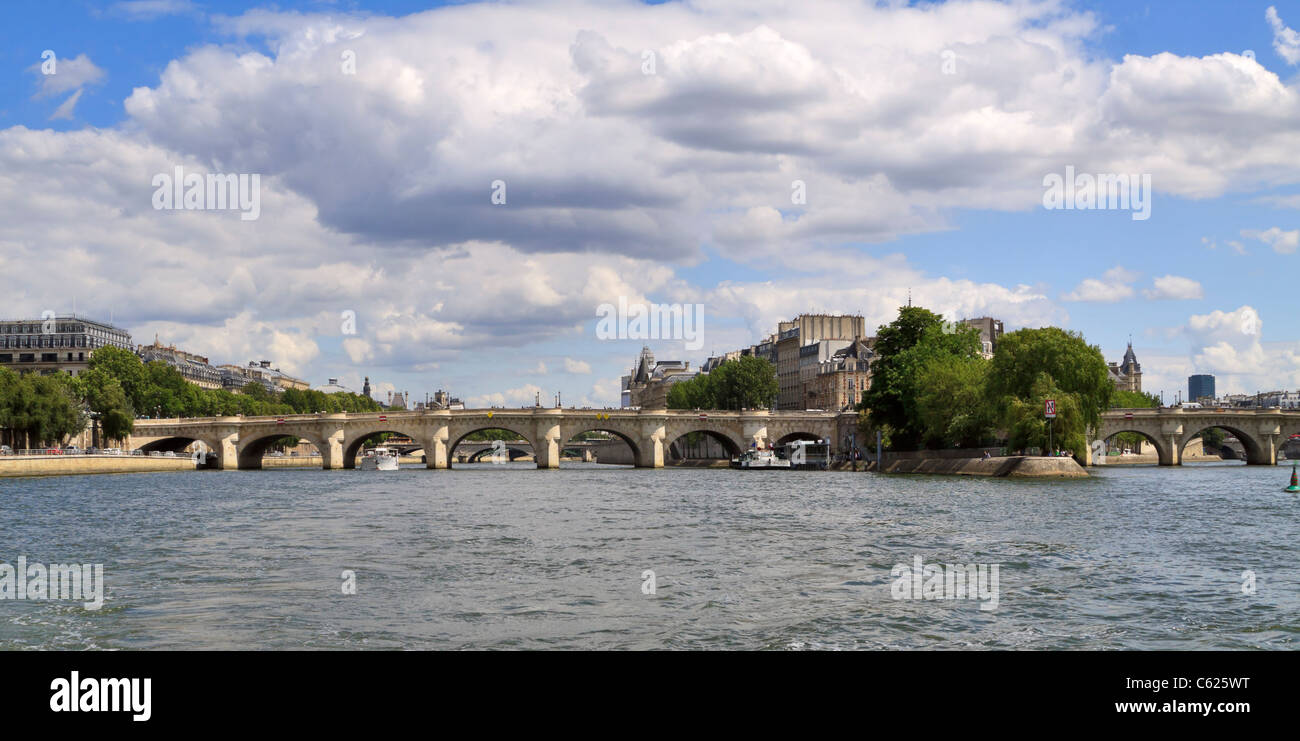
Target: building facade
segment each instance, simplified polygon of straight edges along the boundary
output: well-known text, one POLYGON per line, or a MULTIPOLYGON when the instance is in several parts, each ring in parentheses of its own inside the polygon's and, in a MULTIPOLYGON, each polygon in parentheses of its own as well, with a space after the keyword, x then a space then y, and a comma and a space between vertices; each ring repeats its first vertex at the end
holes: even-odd
POLYGON ((135 351, 143 363, 162 362, 176 369, 186 381, 206 389, 219 389, 223 388, 221 371, 210 364, 208 358, 177 349, 174 345, 163 346, 156 335, 153 345, 141 345, 135 351))
POLYGON ((0 320, 0 365, 18 373, 59 374, 78 375, 87 369, 91 353, 99 347, 113 346, 132 351, 131 336, 127 331, 107 323, 73 315, 21 320, 0 320))
POLYGON ((222 387, 231 391, 237 391, 250 382, 258 382, 271 391, 288 389, 307 390, 311 385, 305 381, 293 377, 271 366, 271 360, 261 361, 250 361, 247 366, 241 366, 229 364, 218 366, 222 376, 222 387))
POLYGON ((443 409, 465 409, 463 402, 458 398, 450 396, 449 392, 440 389, 433 394, 429 404, 430 408, 443 409))
POLYGON ((870 387, 871 377, 870 366, 873 352, 865 341, 857 340, 836 351, 827 359, 818 363, 816 373, 804 385, 808 409, 819 409, 827 411, 845 411, 854 409, 861 400, 862 394, 870 387))
POLYGON ((990 317, 982 317, 963 320, 964 324, 973 327, 979 331, 981 346, 981 353, 986 359, 993 357, 999 340, 1003 334, 1003 321, 990 317))
POLYGON ((1122 363, 1110 363, 1108 367, 1108 373, 1117 390, 1138 392, 1142 392, 1141 380, 1142 374, 1140 365, 1137 361, 1130 341, 1127 347, 1122 363))
POLYGON ((1259 405, 1263 408, 1274 408, 1286 410, 1292 410, 1300 408, 1300 392, 1282 391, 1271 391, 1259 394, 1259 405))
POLYGON ((798 386, 802 396, 799 407, 805 409, 821 409, 814 387, 814 382, 825 364, 838 352, 845 350, 852 344, 854 340, 819 340, 799 347, 798 376, 798 386))
POLYGON ((1188 381, 1188 401, 1199 402, 1203 399, 1214 400, 1216 396, 1215 389, 1215 376, 1206 374, 1190 375, 1188 381))
POLYGON ((865 319, 859 315, 803 314, 793 320, 779 323, 775 339, 775 363, 777 368, 778 392, 777 409, 790 410, 804 409, 807 402, 807 390, 801 385, 800 372, 801 353, 804 346, 815 345, 824 339, 849 342, 863 338, 865 331, 865 319))
POLYGON ((672 360, 668 361, 657 361, 649 347, 643 347, 631 372, 621 378, 621 398, 620 403, 623 408, 662 409, 667 407, 667 395, 671 385, 679 381, 692 378, 697 374, 690 371, 689 362, 672 360))

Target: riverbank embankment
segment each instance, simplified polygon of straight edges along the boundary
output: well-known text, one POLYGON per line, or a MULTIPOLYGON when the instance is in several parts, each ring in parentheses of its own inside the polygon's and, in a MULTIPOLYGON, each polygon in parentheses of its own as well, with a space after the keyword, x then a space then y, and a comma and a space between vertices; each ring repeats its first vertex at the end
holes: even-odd
POLYGON ((882 472, 894 474, 912 473, 1021 478, 1085 478, 1090 475, 1077 461, 1069 457, 1011 456, 985 458, 917 458, 891 459, 887 455, 882 472))
POLYGON ((0 477, 25 477, 173 471, 195 470, 195 462, 189 456, 173 458, 153 456, 68 455, 53 455, 49 456, 0 456, 0 477))

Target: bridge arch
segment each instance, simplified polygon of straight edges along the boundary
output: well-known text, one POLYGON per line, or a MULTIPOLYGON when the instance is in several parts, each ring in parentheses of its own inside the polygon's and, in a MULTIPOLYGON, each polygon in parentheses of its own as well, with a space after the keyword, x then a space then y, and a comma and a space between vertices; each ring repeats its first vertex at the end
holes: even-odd
POLYGON ((1278 430, 1279 432, 1276 443, 1278 451, 1283 451, 1284 448, 1289 448, 1286 454, 1288 459, 1295 460, 1297 457, 1296 445, 1300 443, 1300 419, 1292 419, 1288 417, 1283 420, 1279 425, 1278 430), (1292 436, 1296 436, 1296 440, 1292 440, 1292 436))
POLYGON ((674 419, 665 425, 663 442, 666 451, 670 446, 681 438, 692 433, 705 433, 720 443, 729 455, 738 455, 749 447, 749 443, 744 434, 742 424, 735 420, 713 417, 701 418, 674 419))
POLYGON ((198 442, 204 449, 204 455, 196 458, 196 468, 217 470, 221 468, 221 462, 219 453, 221 449, 220 445, 211 440, 200 436, 173 435, 161 437, 145 442, 141 442, 136 449, 143 450, 146 454, 154 452, 172 452, 182 456, 189 456, 193 453, 186 453, 185 449, 198 442))
MULTIPOLYGON (((521 432, 518 425, 512 425, 508 420, 499 423, 492 421, 452 428, 449 432, 446 450, 448 467, 451 467, 456 448, 470 435, 479 432, 494 430, 502 430, 516 435, 517 439, 528 443, 534 452, 536 458, 538 449, 532 436, 521 432)), ((491 453, 491 448, 474 453, 471 457, 481 459, 484 453, 491 453)), ((512 454, 511 459, 517 457, 512 454)))
POLYGON ((633 431, 623 429, 618 425, 584 425, 562 425, 561 432, 562 439, 561 443, 562 453, 566 445, 573 442, 577 436, 590 432, 601 432, 613 435, 617 439, 623 442, 630 448, 634 465, 639 466, 646 465, 642 445, 638 444, 633 431))
POLYGON ((672 452, 676 452, 675 460, 685 460, 685 437, 694 434, 701 434, 719 443, 726 457, 730 458, 738 456, 746 449, 745 443, 735 434, 725 430, 712 427, 675 427, 665 436, 665 458, 672 452))
MULTIPOLYGON (((1158 465, 1176 465, 1173 454, 1174 450, 1157 436, 1139 426, 1129 426, 1117 425, 1109 428, 1104 431, 1105 436, 1100 438, 1106 445, 1108 451, 1111 447, 1111 441, 1118 435, 1127 433, 1140 435, 1145 441, 1151 443, 1157 454, 1158 465)), ((1113 461, 1108 460, 1098 461, 1093 461, 1094 464, 1101 463, 1124 463, 1123 458, 1113 461)), ((1181 457, 1181 445, 1177 451, 1181 457)))
POLYGON ((321 456, 323 465, 328 468, 329 446, 315 435, 297 429, 290 432, 275 431, 256 434, 245 438, 241 436, 236 448, 238 466, 239 470, 256 469, 261 469, 264 456, 275 440, 284 437, 296 437, 311 444, 321 456))
POLYGON ((403 429, 401 425, 379 423, 374 425, 347 430, 344 438, 340 447, 342 452, 342 469, 354 469, 363 444, 373 436, 386 433, 408 437, 422 449, 427 452, 430 446, 424 441, 420 432, 409 429, 403 429))
POLYGON ((1179 459, 1182 460, 1182 450, 1194 439, 1199 437, 1203 438, 1203 434, 1210 429, 1220 429, 1234 436, 1245 450, 1247 463, 1255 463, 1259 461, 1268 461, 1268 454, 1258 439, 1238 427, 1215 420, 1211 423, 1200 423, 1189 426, 1194 428, 1187 433, 1180 445, 1179 459))

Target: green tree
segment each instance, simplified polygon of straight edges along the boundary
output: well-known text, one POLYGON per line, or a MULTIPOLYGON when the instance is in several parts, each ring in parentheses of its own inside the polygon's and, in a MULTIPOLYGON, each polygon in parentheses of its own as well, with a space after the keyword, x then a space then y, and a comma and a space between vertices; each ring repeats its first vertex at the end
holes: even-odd
POLYGON ((126 393, 117 379, 111 376, 101 367, 85 371, 78 377, 83 397, 89 409, 99 415, 100 427, 107 441, 118 441, 126 439, 134 430, 134 413, 126 393))
POLYGON ((1069 450, 1076 455, 1081 455, 1086 448, 1087 416, 1080 407, 1079 396, 1068 392, 1056 385, 1048 373, 1041 373, 1024 396, 1013 396, 1005 398, 1004 417, 1008 438, 1008 446, 1013 449, 1038 448, 1046 454, 1053 449, 1069 450), (1055 399, 1057 418, 1050 420, 1044 416, 1044 403, 1045 399, 1055 399))
POLYGON ((990 437, 993 424, 993 411, 986 398, 986 385, 990 363, 982 357, 966 357, 944 354, 928 358, 918 369, 916 380, 916 409, 923 437, 928 447, 975 447, 990 437))
POLYGON ((712 377, 709 383, 713 388, 714 408, 723 409, 766 409, 773 405, 779 390, 775 366, 767 360, 751 356, 745 356, 735 360, 725 361, 704 377, 712 377))
POLYGON ((254 381, 250 381, 241 388, 241 392, 244 397, 255 402, 272 403, 277 400, 273 392, 267 389, 262 383, 254 381))
POLYGON ((972 359, 979 357, 980 347, 978 331, 969 325, 946 323, 942 316, 920 307, 900 307, 898 318, 889 324, 879 327, 874 347, 875 357, 872 363, 872 381, 858 408, 870 412, 870 425, 890 430, 891 447, 898 449, 913 449, 928 435, 917 404, 920 390, 919 381, 921 369, 928 361, 938 358, 972 359))
POLYGON ((889 425, 878 422, 861 403, 858 408, 858 448, 874 450, 876 433, 878 429, 881 434, 881 443, 883 448, 893 450, 893 430, 889 425))
POLYGON ((746 356, 735 360, 725 361, 709 373, 699 374, 690 379, 673 383, 667 394, 667 407, 673 409, 768 409, 775 399, 779 389, 774 364, 758 357, 746 356))
POLYGON ((1081 456, 1086 447, 1086 430, 1099 427, 1101 413, 1110 406, 1115 390, 1109 378, 1104 358, 1098 348, 1087 344, 1080 334, 1052 327, 1037 329, 1022 329, 1005 335, 999 340, 989 373, 988 392, 996 407, 998 416, 1007 430, 1009 445, 1014 448, 1033 446, 1046 448, 1047 424, 1044 414, 1044 400, 1055 399, 1057 416, 1053 424, 1054 446, 1071 450, 1081 456))
POLYGON ((699 374, 692 378, 686 380, 673 383, 670 387, 667 395, 666 404, 669 409, 713 409, 717 407, 713 373, 699 374))
POLYGON ((1101 412, 1110 407, 1115 388, 1108 375, 1107 366, 1099 348, 1087 344, 1080 334, 1053 327, 1037 329, 1023 329, 1003 335, 998 342, 989 377, 989 390, 991 397, 1004 403, 1010 398, 1029 399, 1042 374, 1048 374, 1048 382, 1062 393, 1073 396, 1085 425, 1094 429, 1099 425, 1101 412))
POLYGON ((99 370, 118 381, 122 388, 132 408, 140 413, 145 413, 144 393, 147 385, 144 365, 138 356, 128 350, 113 346, 106 346, 95 349, 91 354, 88 363, 89 371, 99 370))
POLYGON ((63 375, 18 375, 0 368, 0 427, 7 428, 9 443, 13 448, 28 448, 62 445, 68 437, 84 430, 88 418, 84 408, 77 396, 78 385, 74 379, 63 375))

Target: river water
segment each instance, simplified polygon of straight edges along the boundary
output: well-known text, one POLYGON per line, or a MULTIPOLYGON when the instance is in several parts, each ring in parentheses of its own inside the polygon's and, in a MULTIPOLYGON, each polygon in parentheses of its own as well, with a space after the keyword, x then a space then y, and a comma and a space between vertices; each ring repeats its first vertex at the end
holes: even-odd
POLYGON ((0 648, 117 649, 541 649, 778 649, 959 648, 1096 649, 1295 649, 1300 635, 1300 498, 1283 492, 1290 469, 1225 464, 1099 468, 1090 479, 1052 482, 826 472, 749 472, 701 469, 639 470, 579 463, 539 472, 531 464, 467 465, 448 472, 412 468, 394 472, 286 470, 138 474, 0 480, 0 563, 103 563, 107 598, 99 611, 71 601, 0 600, 0 648), (998 565, 997 605, 975 599, 896 599, 892 568, 922 562, 998 565), (344 594, 344 569, 355 573, 355 594, 344 594))

